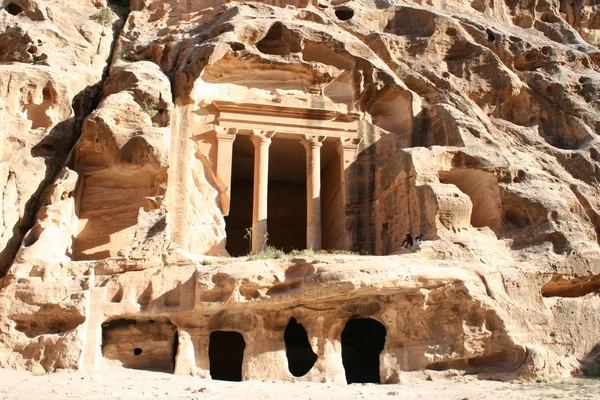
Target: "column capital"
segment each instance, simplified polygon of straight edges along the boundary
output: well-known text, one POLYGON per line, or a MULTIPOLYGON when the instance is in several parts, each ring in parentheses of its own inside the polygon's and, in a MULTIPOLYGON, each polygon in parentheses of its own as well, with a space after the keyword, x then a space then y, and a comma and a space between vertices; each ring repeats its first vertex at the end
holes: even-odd
POLYGON ((312 135, 303 135, 301 139, 301 142, 303 145, 307 150, 312 147, 320 147, 322 146, 323 142, 326 138, 326 136, 312 135))
POLYGON ((341 153, 345 151, 356 151, 361 140, 360 138, 344 138, 340 137, 338 142, 337 145, 338 152, 341 153))
POLYGON ((223 127, 215 125, 214 130, 216 137, 218 141, 231 141, 235 140, 237 132, 236 128, 223 127))
POLYGON ((260 130, 256 129, 252 129, 251 134, 251 139, 254 144, 270 144, 271 142, 271 138, 275 135, 275 131, 260 130))

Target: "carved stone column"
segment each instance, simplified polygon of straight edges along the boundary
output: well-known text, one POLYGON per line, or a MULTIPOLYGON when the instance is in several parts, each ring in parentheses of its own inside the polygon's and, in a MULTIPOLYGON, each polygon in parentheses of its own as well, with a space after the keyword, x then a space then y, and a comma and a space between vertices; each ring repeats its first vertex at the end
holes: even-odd
POLYGON ((262 251, 266 245, 267 221, 268 172, 268 166, 269 148, 274 131, 270 131, 252 130, 251 139, 254 145, 255 150, 254 157, 254 178, 253 201, 252 238, 252 253, 256 253, 262 251))
POLYGON ((360 139, 350 138, 340 138, 338 145, 338 152, 341 165, 340 169, 341 173, 340 177, 342 202, 343 209, 341 215, 344 215, 343 227, 343 250, 351 251, 356 239, 352 236, 356 230, 357 211, 355 206, 357 201, 356 170, 355 164, 358 146, 360 139))
POLYGON ((306 249, 321 250, 322 246, 321 217, 321 181, 320 174, 321 170, 320 161, 320 150, 325 136, 305 135, 302 142, 306 150, 307 184, 307 236, 306 249))
POLYGON ((215 126, 215 132, 217 140, 217 159, 216 174, 219 178, 224 186, 225 192, 221 194, 221 209, 223 216, 227 216, 229 212, 231 193, 232 158, 233 156, 233 143, 236 137, 237 130, 235 129, 215 126))

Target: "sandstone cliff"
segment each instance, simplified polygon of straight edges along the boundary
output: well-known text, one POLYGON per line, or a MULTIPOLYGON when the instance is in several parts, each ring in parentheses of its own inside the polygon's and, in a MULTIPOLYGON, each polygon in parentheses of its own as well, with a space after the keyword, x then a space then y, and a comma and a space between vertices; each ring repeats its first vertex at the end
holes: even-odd
POLYGON ((484 378, 503 379, 563 376, 598 369, 600 262, 600 112, 599 6, 589 2, 313 1, 222 2, 218 1, 79 1, 3 0, 0 7, 0 280, 0 366, 50 371, 60 368, 96 368, 103 363, 221 378, 219 358, 233 360, 240 372, 223 378, 392 383, 405 378, 474 374, 484 378), (257 238, 283 250, 302 249, 317 235, 326 252, 300 252, 276 260, 247 260, 248 245, 246 233, 251 226, 257 238), (260 180, 269 188, 263 199, 267 231, 257 236, 260 180), (357 375, 351 359, 360 359, 375 369, 375 377, 357 375), (400 248, 407 231, 426 240, 408 250, 400 248), (260 157, 269 158, 269 171, 258 168, 260 157), (311 201, 311 185, 317 189, 318 204, 311 201))

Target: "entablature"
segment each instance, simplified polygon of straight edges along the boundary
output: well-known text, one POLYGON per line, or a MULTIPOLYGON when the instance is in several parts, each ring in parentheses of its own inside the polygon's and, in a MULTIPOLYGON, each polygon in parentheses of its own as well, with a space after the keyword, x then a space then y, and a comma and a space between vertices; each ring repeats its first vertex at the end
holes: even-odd
POLYGON ((215 130, 224 129, 235 129, 237 133, 250 132, 257 129, 268 131, 275 131, 279 135, 315 135, 340 138, 357 138, 359 112, 344 113, 337 111, 322 109, 260 104, 239 103, 224 101, 213 101, 213 104, 218 111, 215 123, 215 130))

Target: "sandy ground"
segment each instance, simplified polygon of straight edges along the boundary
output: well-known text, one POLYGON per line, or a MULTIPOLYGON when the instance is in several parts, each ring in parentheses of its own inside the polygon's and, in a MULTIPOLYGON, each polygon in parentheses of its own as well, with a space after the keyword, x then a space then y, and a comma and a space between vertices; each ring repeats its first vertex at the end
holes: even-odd
POLYGON ((398 385, 356 385, 341 386, 313 383, 292 383, 251 381, 235 382, 214 381, 192 377, 111 367, 92 374, 75 371, 64 371, 52 374, 40 375, 19 371, 0 370, 0 399, 84 399, 88 400, 103 399, 250 399, 254 400, 287 399, 335 400, 340 399, 404 399, 473 400, 479 399, 500 400, 567 399, 600 399, 600 379, 575 379, 545 383, 505 383, 489 381, 480 381, 463 378, 451 380, 421 381, 398 385))

